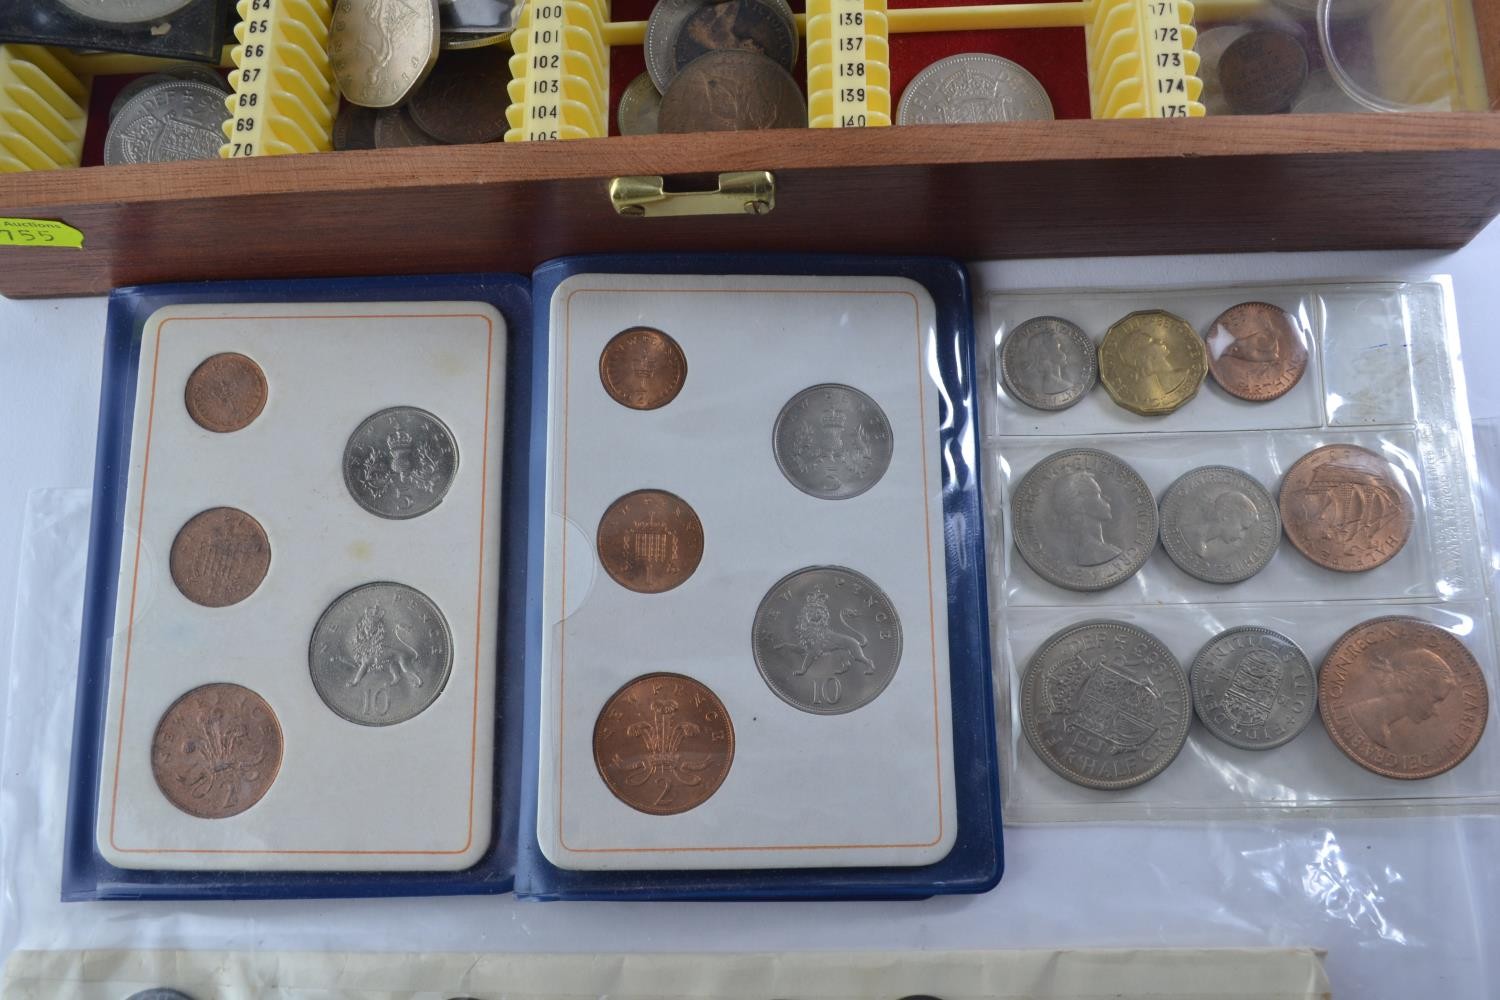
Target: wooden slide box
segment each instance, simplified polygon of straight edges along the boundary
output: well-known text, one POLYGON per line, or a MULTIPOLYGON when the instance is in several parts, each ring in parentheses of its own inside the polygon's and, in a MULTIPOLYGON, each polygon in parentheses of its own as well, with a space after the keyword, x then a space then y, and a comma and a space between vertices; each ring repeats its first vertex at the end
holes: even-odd
POLYGON ((478 270, 527 273, 541 261, 567 254, 629 250, 741 250, 939 253, 974 258, 1460 246, 1500 213, 1500 113, 1428 113, 1171 120, 1032 122, 988 125, 645 136, 563 142, 422 148, 0 175, 0 216, 60 219, 85 233, 84 250, 0 248, 0 293, 11 297, 98 294, 120 285, 175 280, 423 273, 478 270), (613 176, 662 174, 697 182, 721 172, 764 169, 775 173, 776 207, 767 215, 632 219, 615 213, 607 189, 613 176))

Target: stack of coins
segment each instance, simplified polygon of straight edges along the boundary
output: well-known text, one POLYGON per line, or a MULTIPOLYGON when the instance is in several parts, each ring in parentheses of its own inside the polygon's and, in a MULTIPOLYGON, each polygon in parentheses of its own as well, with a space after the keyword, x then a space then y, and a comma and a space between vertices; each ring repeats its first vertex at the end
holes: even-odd
POLYGON ((116 165, 217 158, 225 137, 221 126, 230 116, 224 99, 231 91, 226 79, 214 69, 202 64, 182 63, 135 80, 122 89, 111 105, 104 151, 105 164, 116 165))
POLYGON ((647 25, 645 52, 649 80, 657 97, 640 81, 633 82, 617 109, 617 124, 622 134, 641 134, 654 130, 672 133, 806 127, 807 102, 792 72, 798 62, 800 43, 794 14, 785 0, 658 0, 647 25))
POLYGON ((915 76, 904 90, 897 110, 897 124, 965 124, 1030 120, 1052 120, 1055 116, 1050 97, 1041 83, 1023 67, 1008 59, 981 53, 963 53, 942 59, 928 66, 915 76))

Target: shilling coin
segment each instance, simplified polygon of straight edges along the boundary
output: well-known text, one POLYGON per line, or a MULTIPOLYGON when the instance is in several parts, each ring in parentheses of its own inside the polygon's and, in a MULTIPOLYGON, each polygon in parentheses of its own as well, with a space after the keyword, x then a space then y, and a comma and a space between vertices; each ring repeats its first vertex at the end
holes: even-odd
POLYGON ((1161 773, 1175 759, 1187 740, 1192 712, 1187 677, 1171 652, 1151 634, 1123 622, 1093 621, 1063 629, 1046 640, 1027 665, 1021 681, 1020 721, 1030 746, 1050 769, 1075 784, 1102 790, 1118 790, 1139 785, 1161 773))
POLYGON ((228 433, 243 429, 255 420, 263 410, 268 397, 268 384, 264 373, 257 363, 245 355, 233 352, 225 352, 211 356, 197 366, 187 380, 184 392, 185 406, 192 419, 206 430, 218 433, 228 433))
POLYGON ((1240 470, 1224 466, 1208 466, 1192 470, 1175 481, 1164 493, 1160 505, 1160 528, 1162 545, 1172 560, 1187 573, 1208 583, 1230 584, 1249 579, 1268 565, 1275 553, 1281 537, 1281 523, 1272 495, 1256 480, 1240 470))
POLYGON ((1084 397, 1095 385, 1098 373, 1097 350, 1091 338, 1077 325, 1058 317, 1044 316, 1027 320, 1005 335, 1000 347, 999 362, 1002 382, 1008 394, 1025 405, 1044 411, 1057 411, 1071 407, 1084 397))
POLYGON ((506 112, 509 102, 507 86, 511 79, 508 51, 495 46, 445 54, 439 61, 431 76, 411 98, 408 105, 413 120, 420 129, 442 142, 452 144, 473 144, 497 141, 503 137, 508 127, 506 112))
POLYGON ((164 20, 195 2, 195 0, 58 0, 62 7, 92 20, 115 24, 134 24, 164 20))
POLYGON ((340 92, 352 103, 374 108, 391 108, 401 103, 420 86, 438 59, 440 21, 437 0, 337 0, 329 30, 329 56, 340 92))
POLYGON ((335 151, 376 149, 375 128, 380 112, 344 101, 341 106, 334 123, 332 133, 332 141, 335 151))
POLYGON ((683 133, 790 128, 801 128, 807 125, 807 106, 803 93, 789 72, 775 61, 752 52, 733 49, 704 54, 678 73, 664 93, 657 123, 662 133, 683 133))
POLYGON ((617 799, 637 811, 658 816, 679 814, 702 805, 724 784, 736 754, 734 729, 728 711, 714 692, 701 682, 679 674, 657 673, 639 677, 627 683, 606 702, 596 721, 592 739, 595 764, 601 779, 617 799))
POLYGON ((1309 72, 1309 59, 1301 42, 1294 34, 1270 28, 1258 28, 1236 39, 1223 53, 1218 63, 1218 77, 1224 98, 1233 113, 1244 115, 1265 115, 1288 111, 1306 83, 1309 72))
POLYGON ((658 119, 662 96, 647 73, 642 73, 632 80, 622 94, 617 107, 616 119, 620 135, 639 135, 656 134, 659 130, 658 119))
POLYGON ((1391 472, 1386 458, 1357 445, 1335 444, 1321 447, 1300 458, 1284 475, 1280 492, 1280 508, 1286 535, 1293 545, 1314 563, 1344 573, 1371 570, 1391 560, 1405 545, 1415 522, 1414 502, 1391 472))
POLYGON ((1155 310, 1133 313, 1111 326, 1099 348, 1100 380, 1116 404, 1139 415, 1154 416, 1172 413, 1194 398, 1208 371, 1207 355, 1202 338, 1186 321, 1168 312, 1155 310))
POLYGON ((1271 629, 1247 625, 1222 632, 1201 649, 1189 672, 1195 711, 1202 723, 1219 739, 1243 750, 1268 750, 1292 741, 1309 723, 1316 712, 1317 678, 1308 658, 1292 640, 1271 629))
POLYGON ((790 71, 796 65, 800 44, 794 21, 787 19, 782 6, 769 0, 719 0, 697 5, 677 29, 672 48, 674 76, 694 60, 710 52, 729 50, 743 50, 766 56, 790 71))
POLYGON ((1324 725, 1337 746, 1361 767, 1391 779, 1424 779, 1446 772, 1461 763, 1479 742, 1487 722, 1490 695, 1480 666, 1461 640, 1437 626, 1410 617, 1386 617, 1367 621, 1349 630, 1333 645, 1319 672, 1319 705, 1324 725))
POLYGON ((1059 452, 1039 462, 1022 479, 1011 500, 1011 524, 1016 548, 1031 568, 1052 584, 1076 591, 1097 591, 1113 587, 1134 575, 1146 562, 1158 541, 1158 509, 1147 483, 1127 464, 1108 453, 1092 449, 1073 449, 1059 452))
POLYGON ((178 532, 171 547, 169 559, 170 573, 179 591, 191 601, 202 606, 216 608, 230 606, 246 599, 259 587, 270 567, 271 551, 266 532, 255 518, 243 511, 230 507, 217 507, 197 513, 178 532))
POLYGON ((452 636, 442 611, 425 595, 410 586, 391 582, 374 582, 357 587, 340 596, 325 610, 314 629, 309 646, 309 669, 313 685, 326 705, 337 715, 358 725, 381 726, 398 724, 415 717, 435 702, 449 680, 453 662, 452 636))
POLYGON ((1219 316, 1205 334, 1209 368, 1217 384, 1232 396, 1252 402, 1271 401, 1284 395, 1300 382, 1310 362, 1306 335, 1296 317, 1278 306, 1261 302, 1249 302, 1234 306, 1219 316))
POLYGON ((440 504, 452 486, 459 464, 458 448, 450 430, 439 418, 424 410, 406 405, 385 409, 367 417, 349 437, 343 457, 344 480, 353 499, 368 512, 386 519, 406 519, 424 514, 440 504))
POLYGON ((601 353, 599 364, 601 383, 609 396, 622 405, 637 410, 654 410, 666 405, 676 398, 685 383, 687 372, 687 361, 682 349, 674 339, 658 329, 646 327, 633 327, 613 336, 601 353))
POLYGON ((599 558, 607 574, 624 588, 638 593, 655 594, 671 590, 685 582, 697 568, 704 552, 704 535, 701 521, 688 503, 672 493, 661 490, 645 489, 626 494, 612 503, 602 516, 597 530, 596 545, 599 558))
POLYGON ((210 820, 234 816, 252 807, 267 793, 278 775, 285 741, 275 712, 258 693, 232 683, 212 683, 192 689, 177 699, 160 718, 152 740, 151 763, 156 784, 171 804, 189 815, 210 820))
POLYGON ((217 159, 225 138, 221 126, 229 116, 223 89, 199 81, 168 78, 148 86, 123 105, 111 123, 105 140, 104 161, 111 165, 170 162, 200 159, 217 159))
POLYGON ((403 106, 398 108, 384 109, 376 112, 374 127, 374 142, 376 148, 405 148, 442 145, 440 141, 424 132, 414 121, 409 108, 403 106))
POLYGON ((1020 65, 1004 58, 986 54, 967 53, 951 56, 929 65, 914 77, 903 92, 898 108, 897 121, 898 125, 997 122, 1025 120, 1052 120, 1055 116, 1049 96, 1039 81, 1020 65))
POLYGON ((868 491, 883 477, 891 461, 894 445, 892 428, 882 409, 870 396, 850 386, 830 383, 803 389, 783 406, 773 428, 773 452, 780 470, 797 489, 817 498, 838 500, 849 499, 868 491))
POLYGON ((802 711, 823 715, 844 714, 869 704, 889 685, 901 660, 902 628, 896 610, 884 592, 866 576, 843 567, 825 566, 801 569, 783 578, 762 598, 753 621, 752 648, 756 665, 767 685, 778 697, 802 711))

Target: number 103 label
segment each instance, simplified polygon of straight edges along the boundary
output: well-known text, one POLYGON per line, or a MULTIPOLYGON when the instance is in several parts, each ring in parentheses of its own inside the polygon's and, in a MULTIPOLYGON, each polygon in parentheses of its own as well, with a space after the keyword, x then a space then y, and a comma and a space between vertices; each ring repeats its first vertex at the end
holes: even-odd
POLYGON ((834 77, 834 114, 837 127, 862 127, 868 124, 869 109, 866 47, 866 21, 864 0, 830 0, 833 19, 834 77))

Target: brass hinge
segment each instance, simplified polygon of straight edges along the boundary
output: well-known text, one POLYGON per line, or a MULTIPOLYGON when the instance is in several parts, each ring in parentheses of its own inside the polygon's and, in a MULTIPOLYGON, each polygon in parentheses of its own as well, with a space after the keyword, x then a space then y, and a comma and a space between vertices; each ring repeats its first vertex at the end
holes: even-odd
POLYGON ((663 176, 628 176, 613 178, 609 188, 610 198, 617 214, 634 217, 660 217, 741 214, 765 215, 775 208, 775 178, 769 171, 745 171, 719 174, 717 189, 705 191, 671 192, 665 190, 663 176))

